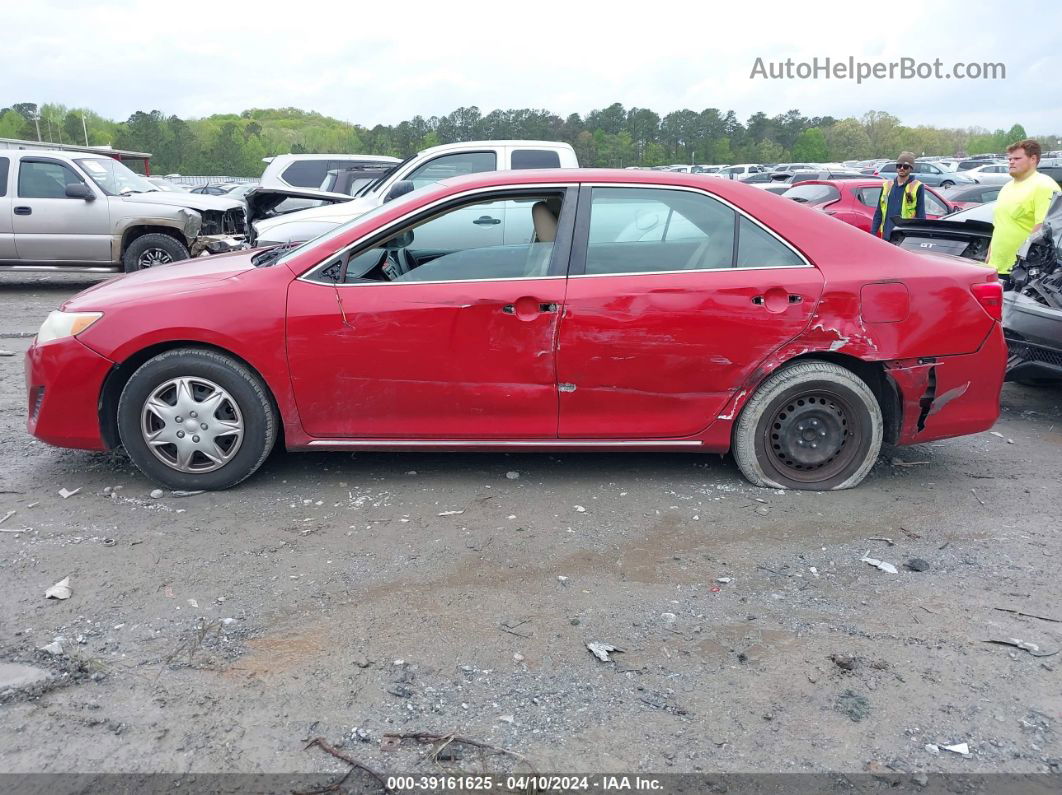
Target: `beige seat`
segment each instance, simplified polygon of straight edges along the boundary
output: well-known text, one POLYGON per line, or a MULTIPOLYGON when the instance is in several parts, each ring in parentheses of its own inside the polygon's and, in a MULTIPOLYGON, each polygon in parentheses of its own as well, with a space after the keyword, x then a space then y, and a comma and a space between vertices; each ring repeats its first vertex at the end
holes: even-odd
POLYGON ((531 210, 534 232, 529 249, 524 275, 530 277, 541 277, 547 275, 553 247, 556 237, 558 221, 557 216, 545 201, 538 201, 533 205, 531 210))

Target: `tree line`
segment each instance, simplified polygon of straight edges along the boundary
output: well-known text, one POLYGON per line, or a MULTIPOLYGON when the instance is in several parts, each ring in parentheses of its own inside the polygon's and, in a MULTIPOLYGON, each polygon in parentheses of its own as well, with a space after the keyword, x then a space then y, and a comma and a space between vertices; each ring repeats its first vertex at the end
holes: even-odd
MULTIPOLYGON (((202 119, 184 119, 155 110, 134 112, 126 121, 116 122, 87 109, 24 102, 0 109, 0 137, 105 146, 151 153, 153 173, 210 174, 253 177, 262 174, 264 157, 285 153, 359 153, 406 157, 430 146, 458 141, 500 139, 540 139, 570 142, 584 166, 613 167, 666 165, 675 163, 826 162, 896 156, 902 150, 928 155, 953 155, 1003 152, 1008 144, 1028 136, 1019 123, 1007 130, 967 129, 904 125, 895 115, 871 110, 859 118, 807 117, 795 109, 771 117, 759 111, 743 122, 732 111, 682 109, 661 115, 647 108, 625 108, 620 102, 582 115, 575 113, 562 117, 545 109, 496 109, 485 115, 476 107, 461 107, 445 116, 417 117, 392 125, 365 126, 294 108, 250 109, 238 114, 216 114, 202 119)), ((1060 148, 1059 135, 1041 137, 1045 149, 1060 148)))

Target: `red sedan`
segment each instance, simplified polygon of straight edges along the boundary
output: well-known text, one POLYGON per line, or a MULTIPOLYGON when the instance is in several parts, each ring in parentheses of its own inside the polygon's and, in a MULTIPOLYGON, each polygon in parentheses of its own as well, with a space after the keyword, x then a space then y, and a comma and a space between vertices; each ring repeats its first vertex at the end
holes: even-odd
POLYGON ((495 172, 456 178, 413 191, 305 244, 204 258, 118 277, 76 295, 46 319, 26 358, 30 434, 54 445, 98 451, 121 445, 149 478, 174 489, 219 489, 235 485, 257 470, 280 438, 288 450, 404 449, 732 451, 744 476, 760 486, 820 489, 851 488, 868 475, 883 441, 904 445, 983 431, 996 421, 1006 354, 1000 325, 1001 289, 994 272, 967 262, 906 252, 790 201, 733 181, 673 172, 556 170, 495 172))
MULTIPOLYGON (((810 206, 870 233, 871 223, 880 198, 883 179, 855 179, 851 180, 823 180, 804 182, 784 192, 782 196, 810 206)), ((956 209, 937 192, 925 186, 925 202, 926 218, 937 219, 956 209)))

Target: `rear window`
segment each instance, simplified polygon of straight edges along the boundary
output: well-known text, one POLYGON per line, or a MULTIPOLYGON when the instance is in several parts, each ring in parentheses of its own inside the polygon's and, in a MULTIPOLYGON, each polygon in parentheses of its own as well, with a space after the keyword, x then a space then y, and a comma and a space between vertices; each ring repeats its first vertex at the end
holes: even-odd
POLYGON ((312 188, 317 188, 324 182, 330 167, 330 162, 324 158, 320 160, 302 160, 291 163, 281 174, 281 178, 290 185, 297 187, 312 188))
POLYGON ((840 198, 838 190, 832 186, 820 184, 803 184, 789 189, 781 195, 785 198, 789 198, 799 202, 814 205, 818 205, 835 201, 840 198))
POLYGON ((6 196, 8 174, 10 162, 8 158, 0 157, 0 197, 6 196))
POLYGON ((547 150, 513 150, 511 156, 511 169, 520 169, 560 168, 560 160, 558 152, 547 150))

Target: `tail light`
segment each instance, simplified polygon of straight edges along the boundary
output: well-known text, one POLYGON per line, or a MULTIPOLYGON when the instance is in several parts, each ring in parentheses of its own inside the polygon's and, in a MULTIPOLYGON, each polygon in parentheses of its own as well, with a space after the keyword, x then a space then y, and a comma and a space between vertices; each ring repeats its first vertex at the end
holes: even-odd
POLYGON ((971 291, 986 313, 996 321, 1002 321, 1003 293, 1002 285, 993 274, 992 280, 982 283, 976 283, 971 286, 971 291))

